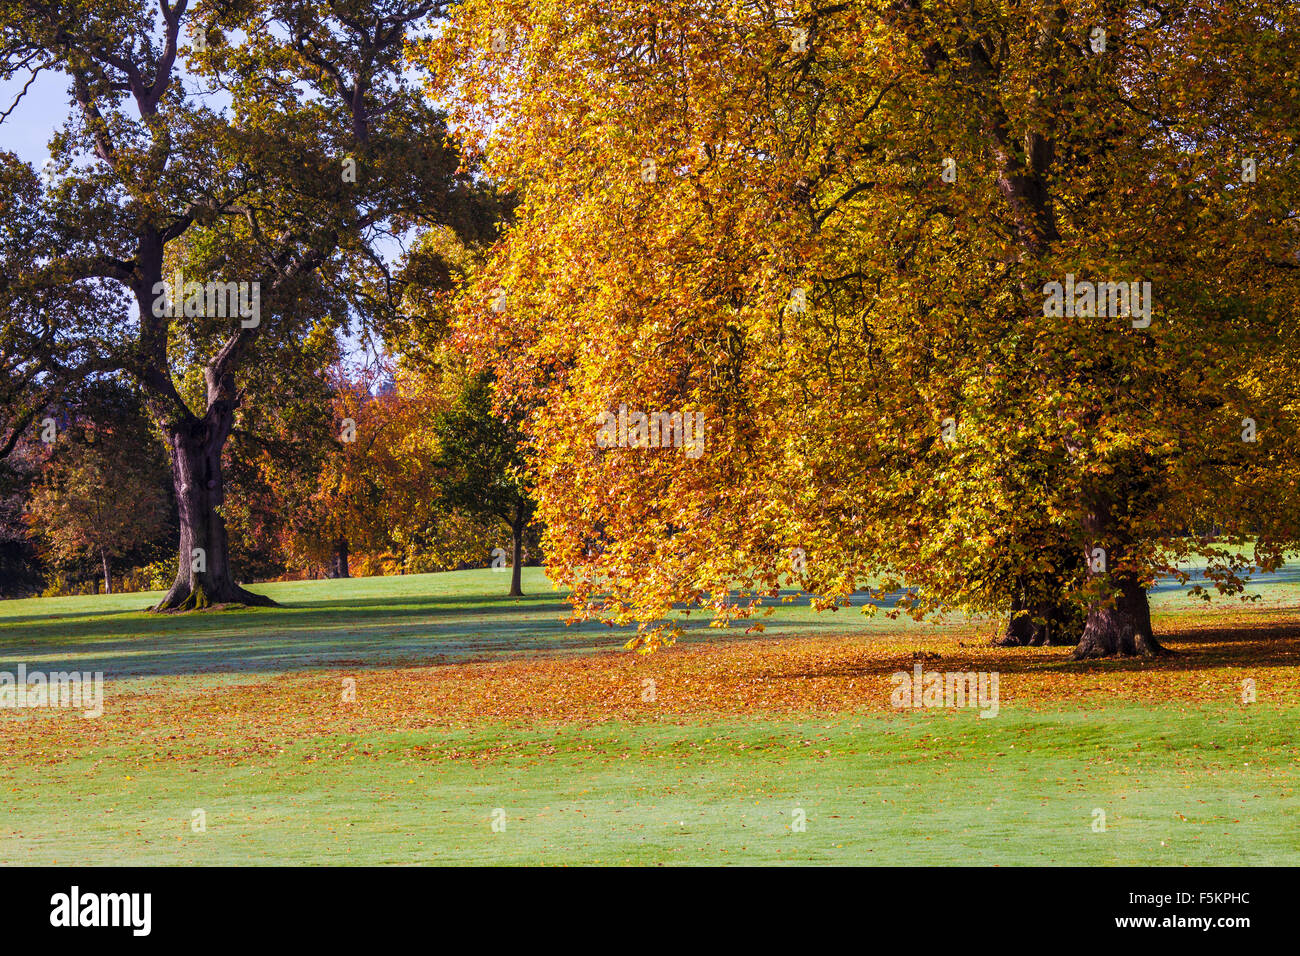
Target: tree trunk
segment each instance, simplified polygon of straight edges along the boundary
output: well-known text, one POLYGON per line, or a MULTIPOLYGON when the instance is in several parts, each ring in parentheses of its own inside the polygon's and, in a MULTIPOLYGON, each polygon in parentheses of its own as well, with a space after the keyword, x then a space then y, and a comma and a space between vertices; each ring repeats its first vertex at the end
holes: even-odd
POLYGON ((1076 660, 1117 655, 1134 656, 1158 656, 1171 653, 1158 643, 1153 634, 1146 587, 1132 577, 1125 577, 1117 581, 1119 592, 1113 603, 1097 604, 1090 608, 1081 638, 1074 654, 1076 660))
POLYGON ((338 537, 335 542, 330 564, 327 573, 329 577, 334 579, 350 577, 349 562, 349 549, 347 540, 343 537, 338 537))
MULTIPOLYGON (((1157 642, 1153 634, 1146 586, 1135 570, 1127 565, 1127 553, 1131 544, 1115 514, 1114 494, 1107 487, 1093 493, 1082 526, 1091 539, 1083 558, 1096 595, 1089 609, 1082 634, 1073 656, 1076 660, 1117 655, 1132 656, 1156 656, 1170 653, 1157 642)), ((1132 468, 1117 472, 1108 479, 1112 482, 1122 481, 1131 494, 1134 487, 1128 473, 1141 474, 1143 462, 1139 461, 1132 468)))
POLYGON ((514 597, 523 597, 521 585, 522 561, 524 523, 522 519, 522 515, 517 512, 515 522, 512 526, 512 556, 511 585, 509 596, 514 597))
MULTIPOLYGON (((134 373, 143 388, 152 417, 167 439, 180 527, 178 576, 155 611, 194 610, 222 604, 277 606, 270 598, 250 592, 236 584, 231 572, 225 523, 219 511, 225 496, 220 456, 233 426, 239 399, 233 374, 257 332, 257 325, 236 328, 203 369, 206 392, 206 411, 196 416, 178 391, 171 374, 169 350, 169 317, 159 308, 165 249, 171 233, 145 220, 137 228, 133 275, 130 284, 138 309, 139 332, 134 373)), ((292 264, 272 285, 273 290, 306 269, 314 269, 323 259, 316 255, 292 264)), ((181 289, 170 289, 173 305, 183 298, 181 289)), ((337 246, 332 232, 326 254, 337 246)))
POLYGON ((101 548, 101 558, 104 577, 105 589, 105 594, 112 594, 110 565, 108 557, 105 549, 101 548))
MULTIPOLYGON (((1067 646, 1077 644, 1084 625, 1084 613, 1077 603, 1066 598, 1066 594, 1076 588, 1085 569, 1081 551, 1073 541, 1063 540, 1053 544, 1041 543, 1033 547, 1048 562, 1041 572, 1019 575, 1015 578, 1011 604, 1011 616, 1004 634, 993 643, 1000 646, 1067 646)), ((1042 541, 1041 537, 1036 536, 1028 541, 1042 541)))
POLYGON ((993 643, 999 646, 1070 646, 1078 643, 1083 625, 1083 618, 1075 606, 1064 600, 1058 593, 1054 598, 1046 595, 1032 601, 1022 591, 1013 598, 1011 610, 1012 614, 1004 634, 993 643))
POLYGON ((191 416, 167 427, 171 465, 179 515, 180 533, 178 574, 172 587, 154 611, 197 610, 216 605, 233 603, 258 606, 276 606, 272 600, 245 590, 233 581, 231 574, 225 525, 218 509, 225 498, 220 454, 233 424, 234 402, 220 399, 212 403, 202 419, 191 416))

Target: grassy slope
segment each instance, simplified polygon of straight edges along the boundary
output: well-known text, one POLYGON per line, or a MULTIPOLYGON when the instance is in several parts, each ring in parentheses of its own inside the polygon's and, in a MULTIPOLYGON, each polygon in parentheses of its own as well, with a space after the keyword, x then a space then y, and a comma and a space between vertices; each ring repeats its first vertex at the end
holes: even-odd
MULTIPOLYGON (((206 725, 205 696, 237 683, 292 719, 296 704, 282 682, 326 674, 582 652, 619 646, 624 637, 599 626, 563 627, 564 609, 533 570, 525 580, 536 598, 504 600, 505 576, 486 572, 263 586, 286 608, 179 617, 139 614, 147 595, 0 602, 0 667, 103 669, 109 681, 107 713, 88 730, 70 713, 0 713, 0 861, 21 863, 548 862, 1156 863, 1300 863, 1295 701, 1285 694, 1246 708, 1192 694, 1207 678, 1191 664, 1173 675, 1190 693, 1161 703, 1078 695, 1083 677, 1125 681, 1124 671, 1062 670, 1062 696, 1047 703, 1006 703, 996 720, 980 720, 973 712, 839 713, 782 716, 677 712, 667 705, 658 719, 562 723, 494 719, 415 727, 330 720, 316 737, 275 733, 278 720, 206 725), (174 724, 182 728, 173 759, 162 755, 159 740, 174 724), (507 830, 495 834, 488 823, 495 807, 506 812, 507 830), (195 807, 207 813, 207 833, 189 830, 195 807), (807 832, 790 832, 795 807, 807 812, 807 832), (1107 832, 1092 832, 1093 808, 1106 809, 1107 832), (115 696, 135 701, 130 717, 114 713, 115 696)), ((928 631, 914 625, 785 607, 767 636, 927 641, 928 631)), ((1170 630, 1189 614, 1170 591, 1156 597, 1157 625, 1170 630)), ((1287 579, 1263 588, 1264 606, 1294 608, 1297 585, 1287 579)), ((1060 651, 1032 650, 1034 666, 1059 667, 1060 651)))

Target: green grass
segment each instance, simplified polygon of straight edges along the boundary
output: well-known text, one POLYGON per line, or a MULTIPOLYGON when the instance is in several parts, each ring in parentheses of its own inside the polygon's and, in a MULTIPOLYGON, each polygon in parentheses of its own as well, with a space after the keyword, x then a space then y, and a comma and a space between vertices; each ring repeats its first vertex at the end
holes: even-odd
MULTIPOLYGON (((538 568, 526 568, 523 575, 524 599, 507 599, 508 576, 488 569, 405 576, 262 584, 254 587, 284 605, 278 609, 238 609, 202 615, 158 615, 147 612, 163 592, 0 601, 0 669, 21 659, 31 669, 72 669, 102 671, 131 690, 143 688, 151 676, 200 675, 229 680, 322 666, 363 656, 368 666, 475 660, 523 654, 581 653, 622 647, 630 633, 589 622, 565 625, 571 608, 538 568)), ((781 606, 768 634, 781 636, 848 631, 867 634, 925 629, 910 620, 891 621, 883 615, 868 617, 855 610, 818 614, 805 605, 781 606)), ((685 643, 722 637, 697 615, 687 620, 685 643)))
POLYGON ((469 731, 321 740, 241 765, 140 764, 129 754, 91 754, 37 773, 4 773, 0 854, 7 862, 100 864, 379 863, 573 864, 830 862, 884 864, 1099 864, 1300 864, 1293 717, 1282 709, 1262 707, 1244 714, 1162 713, 1127 707, 1089 715, 1009 713, 989 722, 969 714, 892 719, 733 723, 718 725, 520 729, 485 727, 469 731), (463 753, 454 761, 421 759, 412 748, 434 745, 463 753), (191 813, 205 811, 207 832, 191 833, 191 813), (1106 832, 1093 832, 1094 809, 1106 811, 1106 832), (796 808, 807 814, 805 832, 790 829, 796 808), (495 809, 505 811, 505 832, 490 828, 495 809))
MULTIPOLYGON (((672 714, 650 723, 501 725, 326 734, 270 747, 271 753, 161 759, 147 729, 134 742, 12 756, 0 763, 0 862, 15 864, 457 863, 461 864, 724 863, 1239 865, 1300 863, 1300 807, 1295 702, 1265 700, 1249 708, 1173 701, 1155 707, 1091 699, 1087 706, 1005 707, 995 720, 978 719, 973 711, 767 719, 710 720, 672 714), (206 814, 206 833, 190 830, 195 808, 206 814), (1106 811, 1106 832, 1093 832, 1095 809, 1106 811), (807 816, 804 833, 790 828, 796 808, 807 816), (505 831, 490 827, 497 808, 505 812, 505 831)), ((523 601, 506 600, 504 575, 486 572, 257 586, 286 607, 183 616, 145 615, 149 595, 0 602, 0 668, 104 670, 109 683, 105 723, 111 722, 113 693, 156 689, 166 706, 183 708, 192 692, 233 682, 265 683, 269 706, 275 706, 274 677, 354 662, 377 668, 586 652, 620 646, 626 635, 595 625, 563 626, 566 607, 531 568, 523 601)), ((915 624, 786 607, 766 637, 848 633, 864 640, 888 631, 925 632, 915 624)), ((1298 588, 1288 577, 1263 589, 1267 606, 1295 606, 1298 588)), ((1191 613, 1177 596, 1164 591, 1154 600, 1159 621, 1191 613)), ((0 713, 0 735, 16 720, 80 720, 71 714, 0 713)), ((692 632, 691 639, 718 638, 717 632, 692 632)))
MULTIPOLYGON (((596 623, 564 624, 570 607, 537 567, 523 570, 524 599, 507 599, 508 575, 489 570, 255 585, 284 606, 278 609, 242 609, 202 615, 154 615, 146 610, 162 596, 162 592, 0 601, 0 666, 21 660, 31 668, 73 667, 103 672, 111 679, 187 674, 256 675, 327 665, 330 661, 363 657, 370 666, 418 661, 480 660, 502 655, 577 653, 621 647, 629 635, 596 623)), ((817 613, 802 603, 780 605, 774 618, 766 619, 768 636, 783 637, 827 633, 864 635, 910 632, 922 635, 940 624, 864 615, 856 609, 817 613)), ((1300 598, 1299 566, 1262 579, 1252 590, 1260 595, 1257 607, 1293 607, 1300 598)), ((1159 587, 1152 596, 1153 616, 1188 613, 1199 608, 1171 584, 1159 587)), ((697 615, 687 621, 686 643, 734 634, 744 626, 719 633, 697 615)))

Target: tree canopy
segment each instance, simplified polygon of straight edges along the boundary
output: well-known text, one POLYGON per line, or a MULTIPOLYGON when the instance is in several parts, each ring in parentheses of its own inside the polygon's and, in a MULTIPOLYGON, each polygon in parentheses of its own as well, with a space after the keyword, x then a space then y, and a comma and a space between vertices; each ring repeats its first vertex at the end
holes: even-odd
POLYGON ((539 410, 528 423, 551 574, 572 587, 579 612, 644 626, 634 644, 653 647, 673 603, 703 604, 722 618, 748 614, 789 579, 834 607, 862 587, 883 596, 907 584, 901 610, 998 609, 1044 595, 1087 611, 1078 654, 1160 653, 1146 614, 1145 587, 1195 554, 1208 558, 1209 587, 1236 592, 1247 569, 1274 568, 1297 539, 1294 375, 1297 255, 1295 136, 1300 94, 1295 6, 1254 0, 1218 4, 865 0, 784 11, 758 4, 520 3, 466 0, 441 42, 424 44, 418 56, 485 171, 521 197, 516 220, 464 300, 466 335, 511 397, 539 410), (642 441, 602 448, 598 423, 624 407, 643 413, 695 411, 708 425, 701 457, 642 441))

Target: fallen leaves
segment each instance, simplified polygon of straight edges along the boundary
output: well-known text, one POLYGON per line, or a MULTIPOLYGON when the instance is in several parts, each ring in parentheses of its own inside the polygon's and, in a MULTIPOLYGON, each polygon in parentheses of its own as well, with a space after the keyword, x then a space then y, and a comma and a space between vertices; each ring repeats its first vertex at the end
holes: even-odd
MULTIPOLYGON (((36 764, 55 764, 90 747, 124 747, 169 761, 216 755, 234 760, 279 754, 294 741, 380 732, 415 731, 493 723, 520 725, 584 722, 693 722, 715 718, 772 718, 826 714, 892 714, 890 675, 923 660, 926 670, 1000 673, 1000 707, 1102 708, 1117 700, 1163 705, 1241 706, 1241 680, 1254 678, 1262 705, 1300 701, 1300 626, 1279 615, 1257 615, 1253 626, 1217 619, 1162 634, 1178 654, 1153 661, 1072 662, 1069 648, 1003 648, 975 645, 964 629, 944 629, 925 636, 925 652, 918 652, 915 638, 822 637, 795 639, 741 639, 672 647, 652 656, 614 652, 463 663, 301 671, 234 685, 213 686, 198 678, 158 684, 141 693, 106 691, 106 714, 96 721, 63 711, 0 712, 0 753, 36 764), (356 703, 341 700, 344 678, 356 679, 356 703)), ((318 746, 311 760, 371 755, 369 746, 318 746)), ((433 742, 428 751, 446 758, 433 742)))

